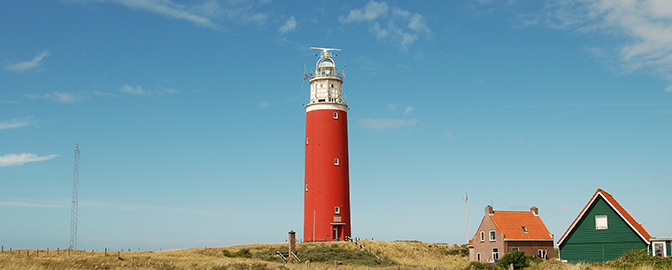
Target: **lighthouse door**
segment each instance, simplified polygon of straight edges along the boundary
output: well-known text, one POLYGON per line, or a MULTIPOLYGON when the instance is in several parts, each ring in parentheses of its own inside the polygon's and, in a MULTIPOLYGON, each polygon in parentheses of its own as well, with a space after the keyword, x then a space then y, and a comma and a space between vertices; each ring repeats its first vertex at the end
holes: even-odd
POLYGON ((339 239, 339 227, 338 225, 334 225, 333 228, 333 241, 338 241, 339 239))

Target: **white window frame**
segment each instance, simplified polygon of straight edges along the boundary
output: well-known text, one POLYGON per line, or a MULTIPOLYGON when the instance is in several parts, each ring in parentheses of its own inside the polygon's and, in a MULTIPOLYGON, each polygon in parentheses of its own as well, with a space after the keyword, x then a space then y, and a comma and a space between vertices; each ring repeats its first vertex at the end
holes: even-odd
POLYGON ((494 247, 496 248, 492 248, 492 258, 494 261, 498 261, 499 259, 499 253, 498 248, 494 247))
POLYGON ((608 228, 608 216, 606 215, 596 215, 595 218, 595 222, 596 230, 607 230, 608 228))
POLYGON ((519 247, 513 247, 512 246, 511 251, 519 251, 519 247))
POLYGON ((548 251, 545 249, 538 249, 538 254, 540 258, 546 258, 548 254, 548 251))
POLYGON ((491 230, 490 232, 489 230, 489 241, 496 241, 496 232, 495 230, 491 230))
POLYGON ((477 261, 480 262, 481 260, 481 254, 479 253, 476 254, 477 258, 477 261))
POLYGON ((334 210, 335 208, 335 213, 338 214, 340 213, 340 207, 339 206, 335 206, 334 210))
POLYGON ((338 112, 334 111, 333 114, 333 119, 338 119, 338 112))
POLYGON ((339 165, 340 163, 339 158, 334 158, 334 165, 339 165))
POLYGON ((483 242, 485 241, 485 236, 484 231, 481 231, 480 234, 480 241, 483 242))

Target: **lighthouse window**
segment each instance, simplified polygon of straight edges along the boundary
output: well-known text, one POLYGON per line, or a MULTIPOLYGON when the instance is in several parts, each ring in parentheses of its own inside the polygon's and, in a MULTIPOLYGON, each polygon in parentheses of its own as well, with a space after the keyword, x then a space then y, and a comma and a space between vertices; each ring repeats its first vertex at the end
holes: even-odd
POLYGON ((334 165, 339 165, 339 159, 338 158, 334 158, 334 165))
POLYGON ((308 191, 308 184, 305 184, 305 191, 308 191))
POLYGON ((338 119, 338 112, 333 112, 333 117, 334 119, 338 119))
POLYGON ((309 137, 306 137, 306 144, 309 144, 309 137))
POLYGON ((336 214, 340 213, 340 207, 339 206, 335 206, 335 213, 338 213, 336 214))
POLYGON ((334 86, 335 85, 331 84, 331 88, 334 88, 334 86))

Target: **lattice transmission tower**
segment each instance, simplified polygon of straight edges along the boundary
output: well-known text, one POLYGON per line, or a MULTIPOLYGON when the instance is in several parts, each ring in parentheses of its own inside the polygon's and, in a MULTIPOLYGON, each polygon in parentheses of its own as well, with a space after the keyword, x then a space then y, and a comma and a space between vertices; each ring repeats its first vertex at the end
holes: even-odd
POLYGON ((74 158, 73 181, 72 194, 71 215, 70 238, 70 244, 69 248, 75 250, 77 249, 77 224, 78 202, 78 193, 79 171, 79 162, 80 152, 77 143, 74 153, 74 158))

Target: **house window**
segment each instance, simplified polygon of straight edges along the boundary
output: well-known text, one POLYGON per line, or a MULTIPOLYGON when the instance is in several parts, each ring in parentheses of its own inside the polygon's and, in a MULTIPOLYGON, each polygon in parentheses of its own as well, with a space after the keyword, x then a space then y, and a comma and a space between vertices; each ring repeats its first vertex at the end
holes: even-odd
POLYGON ((608 229, 608 220, 606 215, 597 215, 599 216, 595 216, 596 231, 597 230, 604 230, 608 229))
POLYGON ((334 165, 339 165, 339 159, 338 158, 334 158, 334 165))
POLYGON ((526 233, 528 233, 528 231, 526 227, 527 226, 521 226, 522 230, 526 233))
POLYGON ((511 251, 519 251, 519 247, 513 247, 512 246, 511 251))
POLYGON ((496 241, 496 231, 493 230, 489 232, 489 240, 492 241, 496 241))
POLYGON ((481 260, 481 254, 479 253, 476 254, 477 260, 476 261, 480 262, 481 260))
POLYGON ((481 231, 480 234, 480 241, 483 242, 485 241, 485 235, 483 231, 481 231))
POLYGON ((547 250, 545 249, 539 249, 538 251, 538 255, 540 258, 544 258, 544 260, 547 256, 547 250))
POLYGON ((338 112, 333 112, 333 117, 334 119, 338 119, 338 112))
POLYGON ((335 206, 335 213, 338 213, 336 214, 340 213, 340 207, 339 206, 335 206))
POLYGON ((498 248, 493 248, 492 251, 492 259, 496 261, 498 261, 499 260, 498 255, 498 248))

